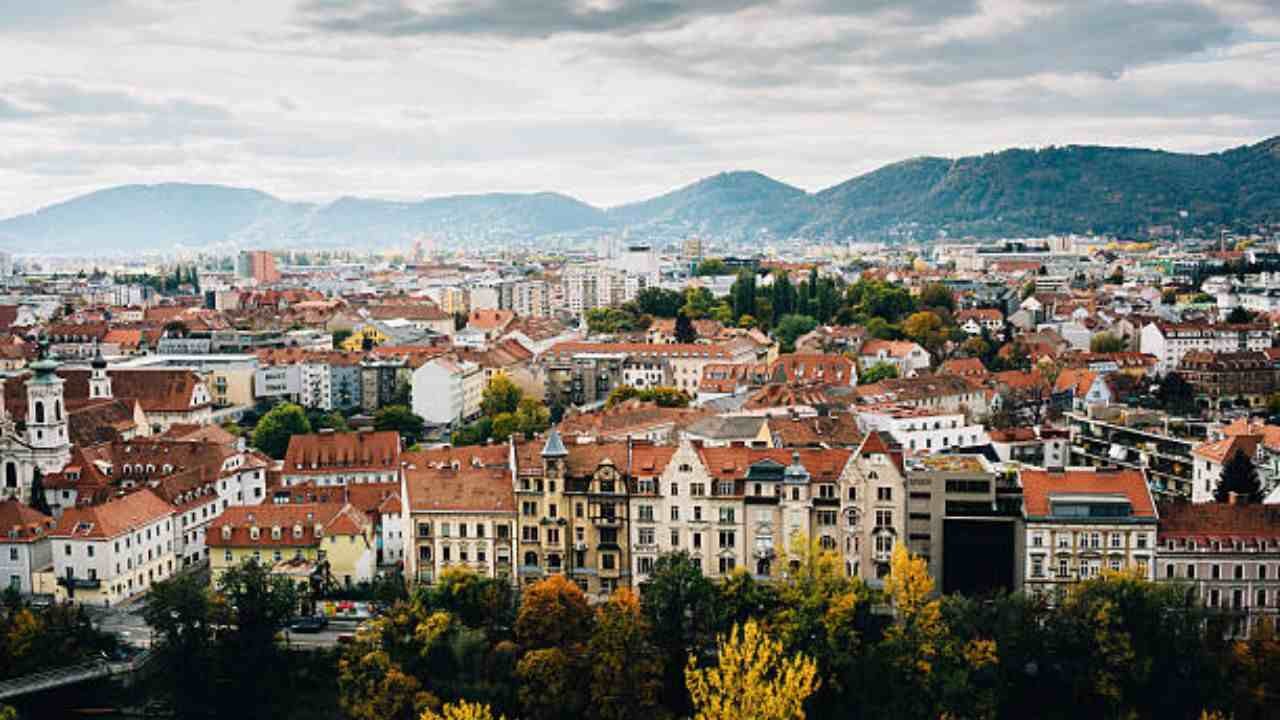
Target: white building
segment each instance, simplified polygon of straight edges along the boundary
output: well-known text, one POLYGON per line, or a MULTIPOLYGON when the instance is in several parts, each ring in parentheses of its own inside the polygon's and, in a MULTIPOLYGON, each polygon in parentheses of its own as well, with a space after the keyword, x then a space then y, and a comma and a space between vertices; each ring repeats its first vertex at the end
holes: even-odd
POLYGON ((958 447, 973 447, 988 444, 990 440, 983 425, 969 423, 963 413, 940 411, 902 405, 888 405, 858 412, 859 425, 865 432, 880 431, 888 432, 907 454, 940 452, 958 447))
POLYGON ((1271 346, 1272 332, 1266 324, 1244 324, 1238 325, 1220 324, 1152 322, 1142 328, 1140 338, 1140 352, 1157 357, 1156 372, 1162 375, 1177 369, 1186 353, 1192 351, 1222 352, 1263 351, 1271 346))
POLYGON ((175 569, 173 508, 149 489, 142 489, 99 505, 67 508, 51 534, 54 571, 58 582, 57 598, 79 603, 106 606, 118 604, 148 590, 154 583, 170 577, 175 569))
MULTIPOLYGON (((25 426, 21 431, 0 402, 0 464, 3 468, 3 477, 0 481, 0 498, 15 497, 28 504, 35 471, 48 475, 60 472, 69 460, 71 446, 64 403, 63 379, 56 374, 58 363, 43 358, 28 365, 33 374, 26 381, 27 401, 25 426)), ((101 373, 101 368, 94 367, 95 376, 101 373)), ((0 394, 5 381, 0 377, 0 394)))
POLYGON ((411 383, 412 410, 430 424, 443 425, 463 422, 479 413, 484 386, 484 371, 478 364, 452 357, 439 357, 425 363, 413 372, 411 383))
POLYGON ((53 519, 21 503, 15 499, 0 501, 0 590, 11 589, 25 595, 34 592, 33 574, 52 565, 52 544, 49 536, 54 526, 53 519))
POLYGON ((1087 470, 1048 471, 1028 470, 1022 472, 1025 530, 1025 585, 1028 594, 1055 596, 1071 583, 1097 577, 1105 570, 1135 569, 1149 580, 1154 580, 1154 558, 1158 516, 1155 504, 1142 472, 1134 470, 1099 471, 1087 470))

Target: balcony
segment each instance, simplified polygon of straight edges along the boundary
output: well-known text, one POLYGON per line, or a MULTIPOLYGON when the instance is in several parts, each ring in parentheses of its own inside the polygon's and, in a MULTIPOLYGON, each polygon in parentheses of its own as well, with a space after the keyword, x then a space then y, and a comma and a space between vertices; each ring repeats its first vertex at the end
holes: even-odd
POLYGON ((592 516, 591 518, 594 524, 604 527, 620 527, 622 523, 622 518, 615 516, 592 516))
POLYGON ((60 577, 56 580, 58 585, 74 590, 98 590, 101 586, 101 582, 97 579, 70 577, 60 577))

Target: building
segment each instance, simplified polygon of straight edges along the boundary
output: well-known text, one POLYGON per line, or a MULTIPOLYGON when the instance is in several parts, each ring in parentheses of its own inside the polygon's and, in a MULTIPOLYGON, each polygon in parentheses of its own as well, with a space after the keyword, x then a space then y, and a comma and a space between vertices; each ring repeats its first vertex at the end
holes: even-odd
POLYGON ((1159 506, 1159 518, 1156 579, 1186 588, 1189 600, 1195 601, 1212 611, 1235 614, 1237 618, 1236 634, 1242 634, 1261 617, 1275 617, 1280 606, 1280 521, 1280 509, 1270 505, 1217 503, 1207 504, 1170 503, 1159 506))
POLYGON ((241 251, 237 261, 237 275, 242 278, 249 279, 260 285, 274 283, 280 281, 280 274, 277 269, 274 256, 268 251, 241 251))
POLYGON ((1188 352, 1196 351, 1221 352, 1263 351, 1271 346, 1272 333, 1268 325, 1262 323, 1234 325, 1229 324, 1189 323, 1174 323, 1159 321, 1142 326, 1139 351, 1157 357, 1156 372, 1162 375, 1177 369, 1188 352))
POLYGON ((1155 579, 1155 547, 1158 515, 1153 497, 1141 472, 1127 469, 1110 471, 1079 470, 1055 471, 1024 470, 1020 475, 1023 492, 1023 515, 1025 526, 1025 588, 1028 594, 1056 597, 1071 583, 1097 577, 1105 570, 1133 569, 1147 579, 1155 579))
POLYGON ((1103 468, 1130 468, 1144 473, 1154 493, 1163 498, 1192 497, 1194 468, 1192 449, 1206 438, 1203 426, 1170 418, 1161 413, 1114 406, 1110 407, 1090 407, 1084 412, 1067 413, 1066 418, 1070 431, 1070 458, 1067 465, 1103 468))
POLYGON ((56 372, 58 364, 47 357, 29 364, 30 376, 24 376, 22 386, 12 378, 0 378, 0 393, 6 400, 0 408, 0 463, 3 467, 3 480, 0 486, 0 498, 17 497, 22 503, 30 503, 32 483, 37 472, 46 475, 60 472, 70 459, 71 443, 64 397, 64 379, 56 372), (16 418, 7 401, 11 393, 19 398, 16 409, 23 413, 16 418), (24 423, 21 427, 16 423, 20 420, 24 423))
POLYGON ((29 595, 35 592, 34 574, 52 566, 52 546, 50 535, 55 526, 54 519, 12 498, 0 501, 0 590, 10 589, 24 595, 29 595))
POLYGON ((1261 464, 1263 447, 1263 436, 1259 434, 1233 434, 1221 439, 1197 445, 1192 449, 1193 465, 1193 477, 1190 497, 1193 503, 1214 503, 1218 486, 1221 481, 1223 470, 1227 464, 1235 455, 1242 453, 1253 462, 1261 464))
POLYGON ((905 405, 887 404, 863 410, 859 409, 857 414, 859 426, 864 432, 885 431, 910 455, 942 452, 963 447, 975 447, 988 444, 989 438, 983 425, 968 422, 964 413, 939 411, 905 405))
POLYGON ((51 533, 54 572, 57 580, 57 599, 92 605, 113 606, 145 592, 155 583, 171 576, 178 565, 174 551, 174 508, 149 488, 143 488, 97 505, 66 508, 51 533))
POLYGON ((433 426, 460 424, 478 415, 485 385, 483 369, 476 363, 445 355, 426 362, 413 371, 411 383, 412 410, 433 426))
POLYGON ((893 549, 907 539, 907 489, 905 465, 902 449, 887 432, 870 432, 854 453, 851 476, 840 487, 840 522, 845 532, 843 550, 848 574, 878 584, 888 575, 893 549))
POLYGON ((907 460, 907 543, 912 553, 926 559, 937 587, 944 593, 959 592, 974 596, 1001 590, 1012 592, 1021 586, 1022 535, 1019 531, 1023 501, 1015 478, 998 474, 980 454, 931 455, 907 460))
POLYGON ((270 568, 272 574, 288 577, 307 587, 349 587, 372 579, 376 570, 375 537, 372 522, 353 505, 341 503, 267 504, 257 506, 228 508, 210 527, 207 541, 210 548, 211 583, 215 584, 227 570, 250 560, 270 568))
POLYGON ((665 384, 687 392, 692 396, 697 394, 705 366, 710 364, 755 362, 755 348, 748 343, 708 344, 563 342, 553 346, 538 359, 544 370, 575 404, 589 404, 607 399, 609 392, 620 383, 643 389, 658 384, 665 384))
POLYGON ((515 569, 517 513, 510 471, 502 468, 453 464, 438 466, 419 463, 416 459, 406 464, 402 489, 401 524, 405 529, 405 574, 414 582, 428 584, 435 582, 449 567, 466 568, 484 577, 504 579, 514 584, 517 579, 515 569))
POLYGON ((399 434, 394 431, 374 431, 340 432, 323 431, 319 433, 292 436, 281 467, 282 484, 286 487, 307 482, 323 487, 372 483, 400 483, 400 469, 401 445, 399 434))
POLYGON ((1196 350, 1184 353, 1177 372, 1194 388, 1199 406, 1213 410, 1225 410, 1242 407, 1251 408, 1265 405, 1268 397, 1277 389, 1277 371, 1275 365, 1264 351, 1209 352, 1196 350))
POLYGON ((896 369, 900 378, 912 378, 922 371, 927 371, 931 364, 931 356, 926 350, 916 343, 908 341, 897 341, 870 339, 864 342, 858 354, 858 361, 863 372, 879 364, 888 364, 896 369))

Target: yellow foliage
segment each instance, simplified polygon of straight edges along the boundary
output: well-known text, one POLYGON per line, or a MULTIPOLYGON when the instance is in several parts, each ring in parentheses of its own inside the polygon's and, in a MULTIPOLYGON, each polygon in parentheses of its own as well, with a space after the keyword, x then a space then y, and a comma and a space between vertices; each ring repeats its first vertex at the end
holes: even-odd
POLYGON ((422 647, 424 656, 449 629, 453 618, 445 611, 436 611, 430 615, 417 625, 414 631, 414 638, 422 647))
POLYGON ((816 662, 801 654, 789 657, 784 656, 782 643, 767 636, 755 621, 748 621, 745 626, 734 628, 730 635, 719 639, 718 663, 714 667, 699 669, 691 656, 686 669, 686 682, 695 710, 695 720, 804 720, 804 701, 819 687, 816 662))
POLYGON ((996 664, 998 660, 997 649, 995 641, 983 639, 975 639, 966 644, 962 652, 965 659, 974 669, 996 664))
POLYGON ((928 570, 927 562, 922 558, 910 555, 904 545, 900 543, 895 546, 891 559, 890 574, 885 583, 885 590, 893 602, 896 611, 902 614, 914 614, 924 607, 934 590, 934 584, 928 570))
POLYGON ((464 701, 445 704, 439 713, 429 710, 422 713, 419 720, 506 720, 503 716, 495 717, 490 706, 464 701))

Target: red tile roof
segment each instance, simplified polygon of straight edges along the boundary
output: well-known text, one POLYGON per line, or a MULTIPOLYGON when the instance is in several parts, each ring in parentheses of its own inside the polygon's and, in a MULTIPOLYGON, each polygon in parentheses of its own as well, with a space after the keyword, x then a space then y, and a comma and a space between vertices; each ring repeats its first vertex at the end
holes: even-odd
POLYGON ((66 508, 50 536, 58 538, 89 539, 111 539, 142 527, 174 513, 174 508, 151 489, 145 488, 111 500, 99 505, 66 508))
POLYGON ((32 542, 48 535, 55 525, 55 521, 50 517, 22 503, 13 497, 0 502, 0 543, 32 542))
POLYGON ((367 526, 362 513, 356 510, 354 519, 343 510, 352 508, 339 503, 293 503, 227 507, 210 525, 206 533, 206 544, 212 547, 306 547, 316 545, 324 534, 337 535, 351 535, 363 533, 367 526), (272 528, 280 528, 280 536, 276 538, 272 536, 272 528), (252 527, 259 530, 257 539, 253 538, 252 527), (294 532, 295 526, 301 527, 300 536, 294 532))
POLYGON ((318 433, 292 436, 284 459, 283 470, 285 474, 331 473, 335 471, 355 472, 393 470, 400 466, 400 437, 396 431, 377 431, 372 432, 318 433))
POLYGON ((1191 538, 1199 539, 1219 538, 1228 539, 1255 538, 1280 539, 1280 507, 1259 504, 1197 503, 1178 502, 1161 504, 1159 508, 1160 517, 1158 533, 1159 540, 1191 538))
POLYGON ((1026 516, 1045 517, 1050 515, 1050 498, 1059 494, 1074 494, 1123 495, 1129 500, 1134 518, 1156 518, 1156 512, 1154 503, 1143 474, 1138 470, 1090 471, 1074 470, 1059 472, 1024 470, 1021 475, 1026 516))
POLYGON ((513 488, 509 473, 506 469, 462 467, 457 469, 409 466, 405 470, 405 483, 407 498, 403 499, 411 512, 473 512, 514 513, 516 509, 513 488))

